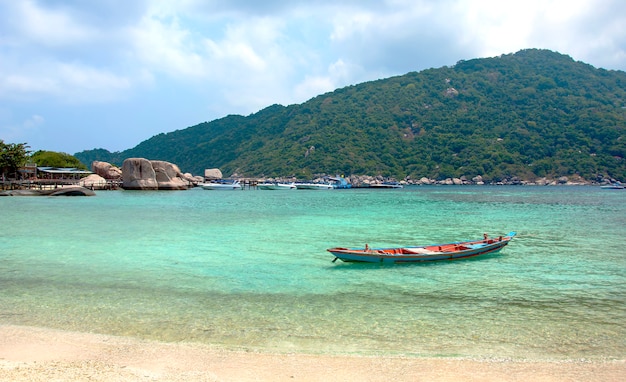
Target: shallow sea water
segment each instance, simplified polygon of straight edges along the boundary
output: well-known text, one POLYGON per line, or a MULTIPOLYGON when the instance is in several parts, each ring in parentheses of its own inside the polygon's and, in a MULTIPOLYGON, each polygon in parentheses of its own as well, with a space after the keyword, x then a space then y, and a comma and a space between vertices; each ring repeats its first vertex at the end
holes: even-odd
POLYGON ((0 197, 0 324, 27 325, 128 336, 172 342, 201 342, 231 349, 338 354, 483 357, 545 360, 560 359, 609 359, 626 357, 626 190, 601 190, 596 187, 422 186, 397 190, 267 191, 251 190, 224 192, 197 189, 173 192, 101 191, 94 197, 0 197), (335 246, 382 246, 427 244, 478 238, 485 231, 495 236, 517 231, 516 237, 501 253, 468 260, 406 265, 352 264, 338 262, 324 249, 335 246))

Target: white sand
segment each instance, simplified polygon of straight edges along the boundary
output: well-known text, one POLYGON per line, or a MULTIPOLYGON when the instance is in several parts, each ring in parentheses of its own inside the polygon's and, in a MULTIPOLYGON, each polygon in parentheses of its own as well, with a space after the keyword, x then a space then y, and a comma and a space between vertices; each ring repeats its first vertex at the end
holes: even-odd
POLYGON ((296 354, 274 354, 228 351, 198 344, 170 344, 110 336, 52 330, 40 328, 0 325, 0 381, 233 381, 464 381, 599 381, 606 382, 626 380, 626 360, 606 362, 547 362, 483 361, 461 359, 337 356, 327 356, 296 354))

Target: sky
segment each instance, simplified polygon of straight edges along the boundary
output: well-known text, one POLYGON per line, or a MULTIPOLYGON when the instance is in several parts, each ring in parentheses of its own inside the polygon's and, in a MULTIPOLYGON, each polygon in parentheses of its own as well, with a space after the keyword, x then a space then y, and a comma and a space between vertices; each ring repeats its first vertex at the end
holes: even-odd
POLYGON ((453 65, 458 61, 514 53, 522 49, 536 48, 553 50, 599 68, 626 71, 626 1, 614 0, 219 0, 0 0, 0 139, 7 143, 26 143, 32 152, 40 150, 74 153, 99 147, 113 152, 129 149, 157 134, 166 133, 233 114, 250 115, 272 104, 293 105, 345 86, 426 69, 453 65))

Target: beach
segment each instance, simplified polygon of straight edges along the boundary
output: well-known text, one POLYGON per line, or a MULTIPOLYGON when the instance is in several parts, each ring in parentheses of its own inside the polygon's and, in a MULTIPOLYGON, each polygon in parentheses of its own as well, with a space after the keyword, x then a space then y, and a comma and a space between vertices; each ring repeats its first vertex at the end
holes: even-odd
POLYGON ((608 361, 515 361, 504 359, 488 359, 426 358, 408 357, 290 354, 275 354, 226 350, 206 345, 186 343, 163 343, 130 338, 23 326, 3 325, 0 329, 0 380, 5 381, 272 381, 544 381, 622 381, 626 371, 626 360, 608 361))

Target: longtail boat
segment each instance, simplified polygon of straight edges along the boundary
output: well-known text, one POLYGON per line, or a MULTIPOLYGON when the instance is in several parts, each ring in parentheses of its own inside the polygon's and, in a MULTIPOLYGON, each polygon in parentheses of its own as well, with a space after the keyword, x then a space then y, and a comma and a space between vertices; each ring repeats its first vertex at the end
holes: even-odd
POLYGON ((339 259, 345 262, 395 263, 406 263, 463 259, 498 252, 509 243, 516 234, 515 232, 511 232, 504 236, 489 238, 485 233, 482 239, 441 244, 435 244, 420 246, 415 246, 388 248, 371 248, 366 244, 364 248, 345 248, 339 247, 327 249, 328 252, 332 253, 335 257, 334 262, 339 259))

